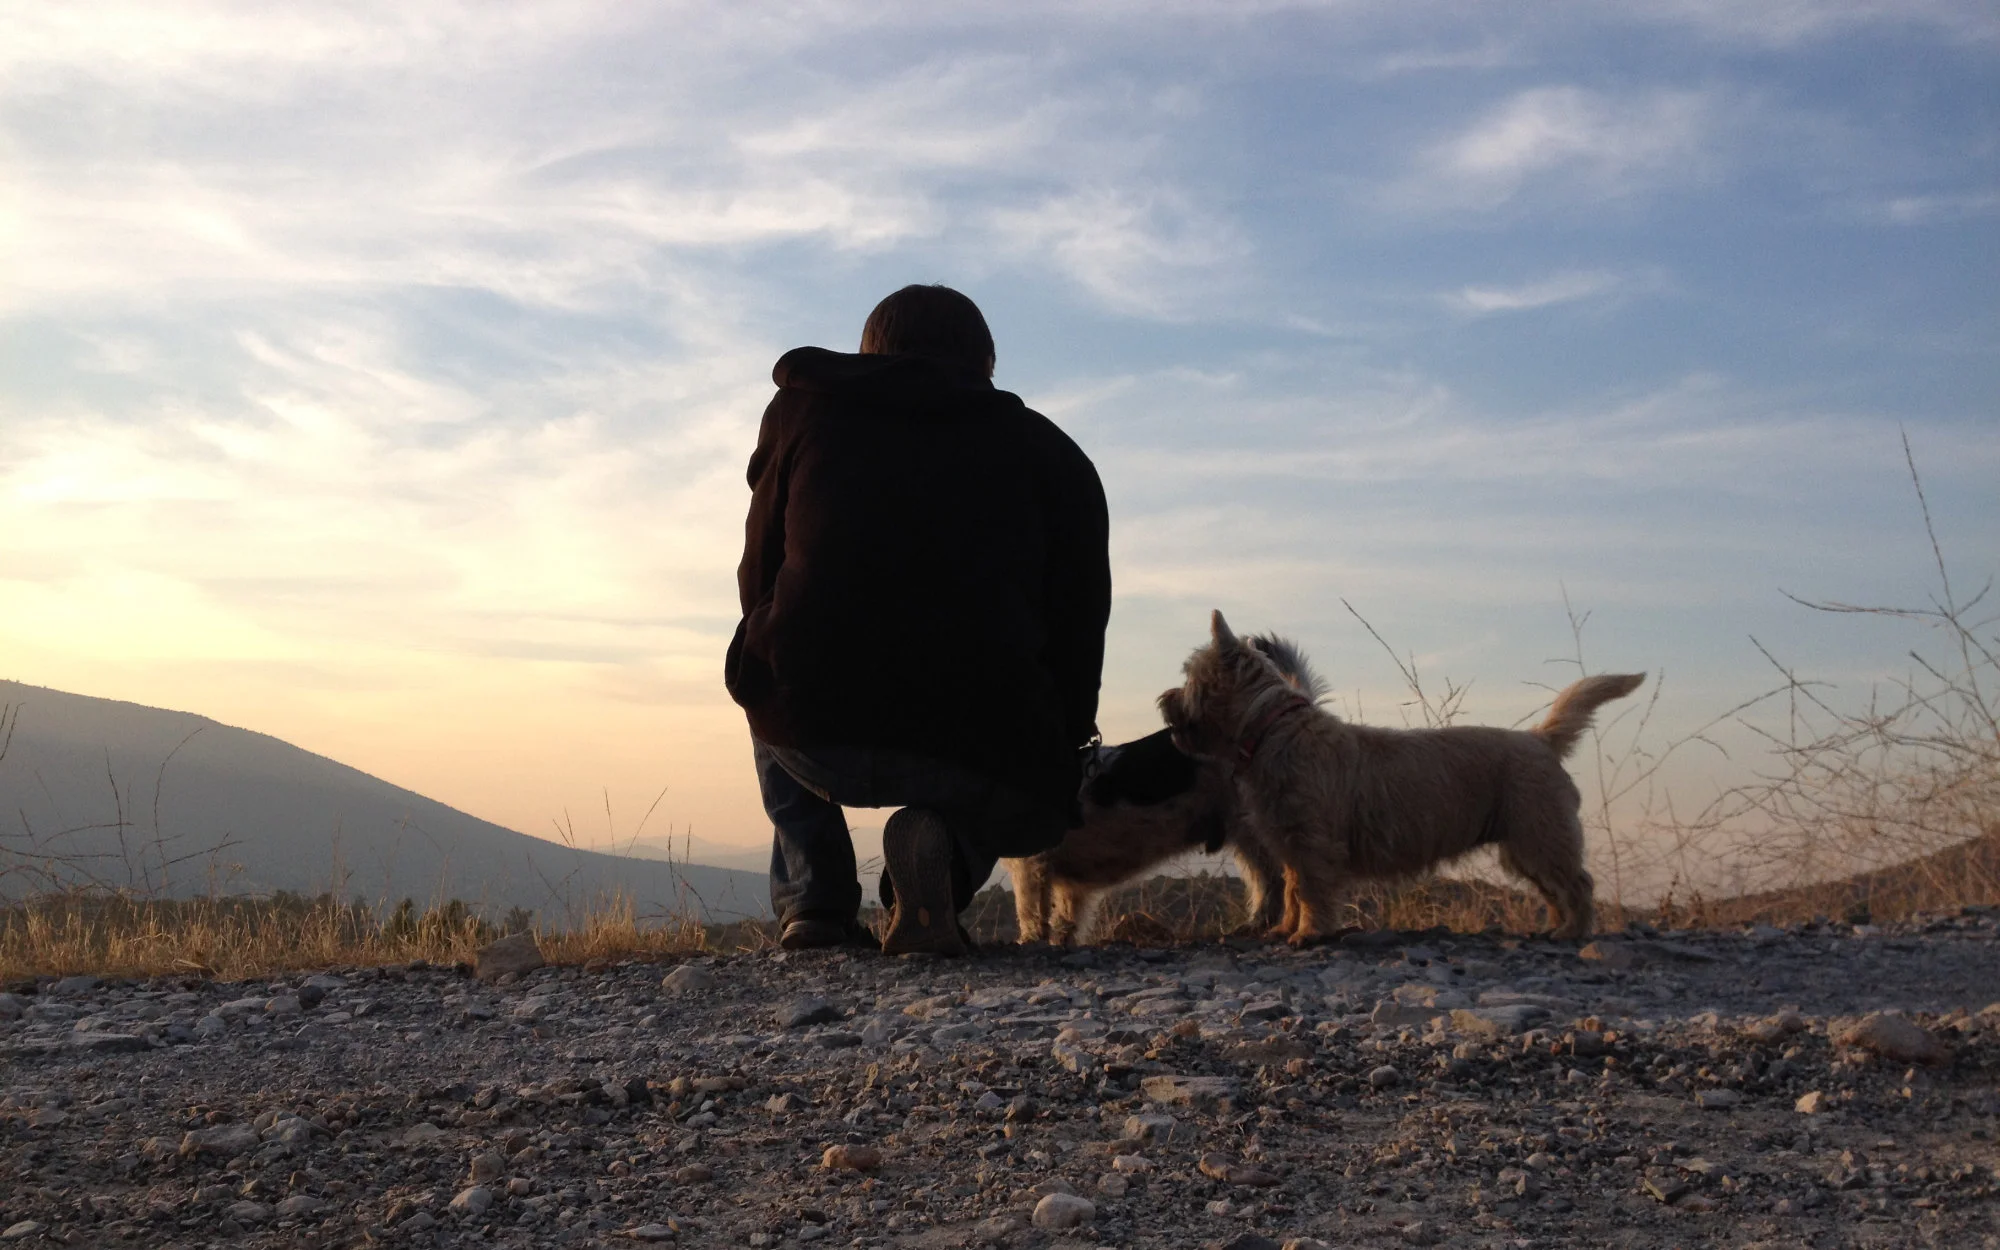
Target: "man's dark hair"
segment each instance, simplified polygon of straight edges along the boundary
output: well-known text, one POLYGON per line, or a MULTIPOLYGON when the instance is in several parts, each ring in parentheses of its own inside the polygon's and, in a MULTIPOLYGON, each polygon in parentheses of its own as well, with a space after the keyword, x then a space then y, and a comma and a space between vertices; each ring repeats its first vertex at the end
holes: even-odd
POLYGON ((994 343, 985 319, 972 300, 948 286, 912 284, 897 291, 882 300, 869 315, 862 333, 860 348, 862 354, 911 354, 945 359, 977 370, 990 377, 995 357, 994 343))

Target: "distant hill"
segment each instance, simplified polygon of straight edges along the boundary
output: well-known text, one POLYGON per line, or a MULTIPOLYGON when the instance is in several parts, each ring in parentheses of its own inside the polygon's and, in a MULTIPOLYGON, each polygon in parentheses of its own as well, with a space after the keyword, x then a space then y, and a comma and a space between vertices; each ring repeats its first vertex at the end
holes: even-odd
POLYGON ((12 705, 18 719, 0 770, 0 896, 15 899, 57 883, 94 882, 182 896, 205 893, 335 892, 373 902, 458 898, 492 913, 523 906, 558 924, 568 910, 621 890, 646 915, 691 913, 713 922, 769 915, 766 874, 575 850, 498 826, 265 734, 227 726, 202 716, 0 681, 0 705, 12 705))
MULTIPOLYGON (((767 875, 771 859, 771 848, 768 841, 759 846, 745 846, 692 837, 621 842, 613 846, 599 845, 595 849, 646 859, 691 862, 767 875)), ((876 826, 850 825, 850 835, 855 851, 858 877, 863 888, 864 900, 874 900, 882 867, 880 827, 876 826)), ((995 874, 1004 878, 1005 871, 995 874)))

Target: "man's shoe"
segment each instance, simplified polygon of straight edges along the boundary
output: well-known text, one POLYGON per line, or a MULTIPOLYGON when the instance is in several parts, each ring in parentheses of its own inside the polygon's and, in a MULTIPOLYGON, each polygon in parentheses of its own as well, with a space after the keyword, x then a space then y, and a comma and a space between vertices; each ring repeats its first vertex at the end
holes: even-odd
POLYGON ((918 808, 905 808, 891 816, 883 828, 884 869, 894 893, 894 908, 881 947, 885 955, 927 953, 962 957, 969 950, 957 921, 952 889, 951 837, 938 813, 918 808))
POLYGON ((807 916, 793 919, 784 925, 778 944, 785 950, 811 950, 848 946, 874 950, 878 945, 868 930, 856 923, 845 924, 816 917, 807 916))

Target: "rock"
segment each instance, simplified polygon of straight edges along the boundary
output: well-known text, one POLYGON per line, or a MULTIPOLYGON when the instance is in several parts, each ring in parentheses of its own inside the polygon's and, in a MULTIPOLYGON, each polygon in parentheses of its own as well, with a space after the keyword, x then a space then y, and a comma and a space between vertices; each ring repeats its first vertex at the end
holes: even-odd
POLYGON ((1178 1123, 1172 1116, 1154 1113, 1128 1116, 1123 1125, 1123 1139, 1132 1142, 1166 1142, 1173 1139, 1178 1123))
POLYGON ((1866 1050, 1897 1062, 1933 1064, 1949 1063, 1952 1051, 1931 1033, 1898 1015, 1878 1012, 1841 1031, 1834 1039, 1839 1045, 1866 1050))
POLYGON ((1437 1240, 1437 1232, 1424 1221, 1415 1221, 1402 1227, 1399 1231, 1400 1238, 1407 1244, 1419 1246, 1429 1246, 1437 1240))
POLYGON ((1107 1197, 1115 1199, 1125 1197, 1130 1187, 1130 1181, 1126 1176, 1116 1172, 1101 1175, 1096 1184, 1097 1192, 1107 1197))
POLYGON ((533 1192, 533 1182, 527 1177, 515 1177, 508 1180, 505 1187, 507 1194, 514 1197, 525 1197, 533 1192))
POLYGON ((26 1011, 28 1005, 27 1000, 20 996, 9 992, 0 992, 0 1022, 10 1022, 20 1019, 26 1011))
POLYGON ((979 1244, 997 1244, 1023 1228, 1022 1222, 1015 1216, 1002 1214, 980 1221, 973 1230, 975 1242, 979 1244))
POLYGON ((224 1017, 211 1013, 203 1016, 195 1023, 194 1032, 198 1038, 211 1039, 225 1035, 229 1029, 224 1017))
POLYGON ((93 975, 74 975, 59 979, 48 988, 48 992, 55 995, 68 995, 88 993, 102 987, 102 979, 93 975))
POLYGON ((1236 1082, 1231 1078, 1206 1076, 1159 1075, 1144 1078, 1141 1083, 1142 1093, 1152 1102, 1169 1105, 1204 1106, 1235 1097, 1237 1090, 1236 1082))
POLYGON ((1626 969, 1634 966, 1640 961, 1621 943, 1598 940, 1590 942, 1578 950, 1577 957, 1582 960, 1598 963, 1609 969, 1626 969))
POLYGON ((838 1020, 843 1015, 839 1009, 824 999, 816 997, 798 997, 790 1000, 779 1006, 773 1014, 778 1027, 785 1029, 794 1029, 838 1020))
POLYGON ((673 1180, 678 1185, 690 1185, 708 1183, 714 1179, 713 1169, 703 1164, 690 1164, 678 1168, 673 1174, 673 1180))
POLYGON ((1032 1217, 1033 1224, 1039 1228, 1058 1230, 1072 1229, 1091 1222, 1096 1216, 1096 1206, 1088 1199, 1068 1194, 1050 1194, 1043 1197, 1035 1206, 1032 1217))
POLYGON ((1122 1154, 1114 1156, 1112 1163, 1113 1169, 1119 1173, 1140 1174, 1151 1172, 1154 1168, 1154 1164, 1143 1156, 1135 1154, 1122 1154))
POLYGON ((318 1213, 327 1205, 321 1199, 305 1194, 295 1194, 282 1200, 276 1205, 275 1212, 279 1218, 298 1218, 318 1213))
POLYGON ((674 1239, 675 1234, 671 1228, 664 1224, 656 1223, 649 1223, 625 1231, 622 1235, 629 1239, 642 1242, 660 1242, 674 1239))
POLYGON ((1392 1027, 1423 1026, 1433 1018, 1446 1013, 1440 1010, 1425 1006, 1408 1005, 1385 999, 1376 1006, 1369 1018, 1371 1023, 1392 1027))
POLYGON ((36 1220, 25 1219, 8 1226, 0 1235, 0 1241, 17 1241, 32 1237, 44 1231, 48 1226, 36 1220))
POLYGON ((1774 1043, 1794 1034, 1804 1031, 1807 1026, 1801 1014, 1797 1010, 1786 1009, 1746 1027, 1745 1032, 1752 1040, 1764 1043, 1774 1043))
POLYGON ((1246 1231, 1221 1244, 1221 1250, 1282 1250, 1281 1244, 1270 1237, 1251 1231, 1246 1231))
POLYGON ((874 1171, 882 1165, 882 1155, 880 1150, 872 1146, 844 1144, 827 1148, 822 1158, 822 1168, 833 1170, 874 1171))
POLYGON ((1316 1238, 1304 1237, 1290 1239, 1283 1243, 1282 1250, 1334 1250, 1329 1244, 1316 1238))
POLYGON ((543 967, 546 961, 533 935, 525 932, 504 936, 481 949, 475 957, 475 976, 482 981, 493 981, 509 973, 519 976, 543 967))
POLYGON ((1744 1096, 1738 1090, 1718 1088, 1699 1090, 1695 1095, 1695 1101, 1698 1107, 1708 1110, 1730 1109, 1741 1105, 1744 1101, 1744 1096))
POLYGON ((406 1130, 400 1138, 405 1146, 415 1147, 428 1145, 445 1136, 444 1130, 428 1122, 420 1122, 406 1130))
POLYGON ((139 1053, 151 1048, 143 1037, 130 1034, 92 1031, 69 1034, 69 1044, 72 1048, 93 1053, 139 1053))
POLYGON ((259 1134, 252 1126, 245 1124, 226 1124, 187 1132, 182 1140, 179 1153, 184 1156, 205 1155, 229 1159, 255 1149, 260 1143, 259 1134))
POLYGON ((1644 1191, 1661 1203, 1671 1205, 1690 1192, 1690 1187, 1687 1183, 1676 1178, 1665 1176, 1651 1176, 1644 1181, 1644 1191))
POLYGON ((498 1179, 506 1171, 506 1161, 502 1155, 495 1151, 488 1150, 475 1155, 469 1163, 469 1178, 476 1183, 484 1183, 498 1179))
POLYGON ((1399 1084, 1402 1079, 1402 1075, 1394 1066, 1385 1064, 1372 1069, 1367 1076, 1370 1085, 1376 1088, 1388 1088, 1399 1084))
POLYGON ((232 1204, 224 1210, 225 1217, 236 1221, 240 1224, 259 1224, 267 1222, 274 1217, 273 1208, 265 1204, 250 1200, 243 1200, 232 1204))
POLYGON ((1452 1027, 1462 1032, 1483 1037, 1500 1037, 1517 1035, 1550 1018, 1551 1012, 1546 1008, 1534 1004, 1519 1003, 1504 1005, 1452 1010, 1451 1015, 1452 1027))
POLYGON ((304 1009, 303 999, 295 995, 279 995, 268 1000, 264 1007, 265 1013, 276 1016, 301 1014, 304 1009))
POLYGON ((1198 1162, 1198 1168, 1204 1175, 1231 1184, 1256 1187, 1269 1187, 1279 1183, 1281 1178, 1267 1170, 1231 1161, 1225 1156, 1214 1152, 1202 1155, 1198 1162))
POLYGON ((396 1230, 408 1237, 428 1231, 437 1225, 437 1219, 425 1211, 418 1211, 395 1225, 396 1230))
POLYGON ((1797 1099, 1795 1103, 1795 1111, 1801 1114, 1810 1115, 1820 1114, 1828 1109, 1829 1100, 1827 1095, 1821 1091, 1814 1090, 1808 1092, 1797 1099))
POLYGON ((689 993, 713 990, 717 984, 717 978, 710 969, 690 964, 683 964, 675 968, 664 977, 661 984, 664 990, 677 993, 689 993))
POLYGON ((475 1217, 483 1214, 492 1206, 494 1199, 492 1192, 484 1186, 473 1186, 460 1191, 449 1204, 449 1209, 454 1212, 475 1217))

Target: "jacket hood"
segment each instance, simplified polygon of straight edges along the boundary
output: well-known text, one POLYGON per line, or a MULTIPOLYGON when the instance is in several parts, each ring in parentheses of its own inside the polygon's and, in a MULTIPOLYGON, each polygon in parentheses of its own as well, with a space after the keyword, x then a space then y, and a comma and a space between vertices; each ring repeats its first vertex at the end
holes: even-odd
POLYGON ((995 389, 982 371, 935 358, 922 356, 842 353, 814 347, 801 347, 785 353, 773 366, 773 382, 782 389, 892 403, 926 403, 954 392, 976 391, 991 394, 995 389))

